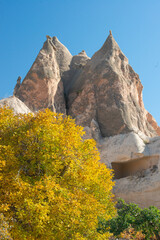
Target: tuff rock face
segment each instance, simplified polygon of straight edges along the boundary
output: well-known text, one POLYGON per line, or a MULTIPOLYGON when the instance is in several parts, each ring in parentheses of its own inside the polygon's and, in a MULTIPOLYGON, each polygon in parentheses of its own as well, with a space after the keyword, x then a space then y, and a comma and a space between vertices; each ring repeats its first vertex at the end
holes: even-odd
POLYGON ((140 131, 150 137, 160 135, 160 129, 157 125, 153 117, 145 110, 142 98, 142 85, 138 76, 133 70, 129 64, 127 59, 110 33, 107 39, 101 49, 95 53, 91 59, 86 54, 84 50, 76 56, 72 56, 66 47, 55 37, 52 38, 47 35, 47 40, 44 44, 31 68, 22 83, 18 82, 14 91, 14 95, 24 102, 32 111, 36 111, 40 109, 49 108, 57 112, 67 113, 76 119, 76 123, 88 128, 88 131, 91 131, 91 123, 95 121, 102 137, 107 137, 134 131, 140 131))
MULTIPOLYGON (((30 70, 20 86, 17 91, 14 91, 14 95, 24 102, 32 111, 35 111, 46 108, 49 108, 54 111, 59 112, 65 113, 66 112, 63 83, 61 79, 61 75, 62 75, 65 68, 63 67, 64 63, 60 61, 59 56, 56 52, 58 49, 58 52, 61 45, 57 39, 53 39, 47 36, 47 40, 44 44, 30 70)), ((65 52, 64 46, 62 45, 63 50, 59 53, 61 54, 63 59, 65 54, 62 55, 63 51, 65 52)), ((70 55, 67 49, 65 50, 70 57, 70 55)), ((68 65, 69 59, 67 63, 68 65)))
POLYGON ((113 190, 116 197, 124 198, 126 202, 133 202, 137 204, 141 207, 148 207, 153 205, 160 208, 160 137, 149 138, 139 132, 138 133, 132 132, 131 133, 121 134, 111 137, 107 137, 102 140, 99 148, 101 155, 101 161, 114 170, 115 186, 113 190))
POLYGON ((65 46, 61 43, 59 41, 57 38, 58 37, 54 37, 53 36, 52 41, 56 48, 55 54, 58 66, 59 66, 61 79, 64 85, 64 91, 66 92, 65 88, 66 89, 68 87, 71 76, 70 78, 70 64, 72 59, 72 55, 71 54, 65 46))
POLYGON ((33 112, 20 100, 14 96, 0 100, 0 107, 1 107, 5 106, 10 108, 13 109, 14 113, 17 114, 21 113, 26 114, 33 112))
MULTIPOLYGON (((15 88, 14 93, 13 102, 22 100, 33 112, 47 107, 55 111, 69 114, 75 119, 77 124, 82 125, 87 134, 83 138, 95 138, 101 157, 101 162, 103 162, 109 167, 114 169, 116 184, 114 190, 115 196, 124 198, 127 201, 138 203, 142 207, 147 207, 150 205, 154 205, 160 208, 160 171, 159 173, 160 164, 160 129, 151 114, 145 110, 142 98, 142 91, 143 87, 140 81, 139 77, 128 63, 128 60, 122 52, 110 32, 110 34, 101 49, 95 53, 91 59, 86 54, 84 50, 76 56, 72 56, 65 46, 59 42, 57 38, 47 36, 47 40, 44 44, 30 70, 21 84, 19 79, 15 88), (156 194, 155 198, 152 194, 156 194)), ((15 108, 15 104, 10 104, 13 109, 15 108)))
POLYGON ((100 50, 95 53, 91 59, 84 67, 82 72, 72 80, 72 85, 69 92, 68 99, 68 103, 69 109, 68 113, 76 119, 77 124, 90 127, 93 118, 99 125, 100 130, 103 137, 112 136, 119 134, 130 132, 135 130, 139 130, 148 136, 155 136, 156 134, 160 134, 160 130, 152 116, 145 110, 142 98, 142 90, 143 88, 138 75, 136 74, 128 63, 128 59, 124 55, 115 41, 111 33, 100 50))
POLYGON ((65 86, 65 89, 67 97, 68 97, 68 93, 70 89, 74 83, 76 79, 77 79, 79 75, 80 76, 83 71, 83 69, 86 64, 90 59, 87 55, 85 51, 83 50, 77 55, 73 56, 73 57, 70 64, 70 70, 69 74, 70 76, 69 80, 65 86))
POLYGON ((158 170, 153 168, 150 168, 143 177, 135 176, 131 176, 120 179, 116 181, 116 186, 115 184, 114 192, 117 198, 120 198, 125 199, 126 202, 130 202, 138 204, 142 208, 151 206, 155 206, 159 208, 160 210, 160 174, 158 170))

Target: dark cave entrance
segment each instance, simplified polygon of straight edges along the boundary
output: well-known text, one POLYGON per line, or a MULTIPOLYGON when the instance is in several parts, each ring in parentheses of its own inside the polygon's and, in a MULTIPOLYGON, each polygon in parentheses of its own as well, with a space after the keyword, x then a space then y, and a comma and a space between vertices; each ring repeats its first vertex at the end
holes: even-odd
POLYGON ((132 159, 127 161, 119 162, 112 162, 112 167, 114 171, 114 179, 118 179, 123 178, 129 176, 137 175, 138 176, 143 176, 146 172, 147 174, 147 170, 152 172, 159 168, 158 167, 159 155, 155 155, 153 156, 146 156, 139 158, 132 159))

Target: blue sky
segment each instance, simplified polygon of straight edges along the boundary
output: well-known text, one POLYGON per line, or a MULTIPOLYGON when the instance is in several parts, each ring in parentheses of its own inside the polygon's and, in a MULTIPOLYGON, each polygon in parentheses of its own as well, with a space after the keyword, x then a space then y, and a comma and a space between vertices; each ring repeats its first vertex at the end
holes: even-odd
POLYGON ((131 66, 139 75, 144 88, 143 93, 143 98, 145 107, 154 117, 160 126, 160 109, 159 105, 160 101, 160 0, 0 0, 0 99, 6 97, 11 96, 17 79, 20 74, 24 78, 34 61, 45 40, 45 35, 56 36, 68 48, 72 55, 79 53, 83 48, 90 57, 100 48, 107 38, 110 28, 115 39, 123 52, 127 57, 131 66))

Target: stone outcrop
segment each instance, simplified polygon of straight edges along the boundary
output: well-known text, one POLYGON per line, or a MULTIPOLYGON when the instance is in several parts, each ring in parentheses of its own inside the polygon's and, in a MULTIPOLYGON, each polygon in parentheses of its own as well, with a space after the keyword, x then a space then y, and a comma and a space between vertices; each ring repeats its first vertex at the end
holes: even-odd
MULTIPOLYGON (((63 66, 60 66, 57 61, 57 56, 56 52, 60 47, 56 39, 57 43, 56 45, 52 38, 47 36, 47 40, 44 44, 31 68, 20 86, 14 94, 21 100, 33 111, 35 111, 46 108, 49 108, 54 111, 59 112, 66 113, 66 109, 64 95, 64 90, 63 83, 61 77, 63 66)), ((61 57, 64 58, 64 55, 61 57)))
POLYGON ((10 108, 14 111, 15 115, 16 114, 22 113, 25 114, 33 112, 20 100, 16 97, 14 96, 0 100, 0 107, 6 106, 10 108))
POLYGON ((52 38, 47 35, 47 40, 44 44, 31 68, 22 83, 18 81, 14 91, 13 102, 22 100, 33 112, 47 107, 55 111, 69 114, 75 119, 77 124, 83 126, 86 133, 85 138, 95 138, 101 157, 101 161, 109 167, 114 169, 116 184, 114 190, 116 197, 121 197, 128 201, 137 203, 143 207, 154 205, 160 208, 160 171, 159 173, 160 164, 160 129, 152 115, 145 110, 142 97, 142 91, 143 87, 138 76, 129 64, 127 59, 120 49, 110 31, 110 34, 100 50, 95 53, 91 59, 86 54, 84 50, 77 55, 72 56, 66 47, 55 37, 52 38), (156 194, 155 198, 152 194, 156 194))
POLYGON ((113 162, 121 162, 128 161, 131 159, 137 158, 137 156, 142 156, 145 148, 145 144, 142 138, 139 137, 139 135, 133 132, 125 134, 120 134, 112 137, 104 138, 103 139, 101 142, 99 149, 101 154, 101 161, 105 163, 107 166, 112 167, 111 164, 113 162))
MULTIPOLYGON (((160 137, 148 138, 147 137, 143 138, 142 136, 137 134, 133 132, 130 133, 117 135, 112 137, 104 138, 102 140, 99 145, 99 149, 101 154, 101 161, 103 162, 110 167, 113 167, 114 163, 121 165, 122 164, 128 164, 138 160, 144 162, 144 159, 148 158, 150 163, 152 157, 159 160, 154 164, 154 159, 152 164, 153 165, 157 165, 158 166, 160 165, 159 161, 160 157, 160 137)), ((146 168, 144 165, 144 169, 146 168)))
POLYGON ((149 207, 151 204, 160 208, 160 146, 160 137, 149 138, 143 135, 142 133, 138 134, 134 132, 130 133, 117 135, 112 137, 103 138, 99 147, 101 155, 101 161, 108 165, 108 167, 113 168, 114 171, 115 181, 114 193, 117 198, 120 197, 124 199, 128 202, 133 202, 138 204, 142 207, 149 207))
POLYGON ((132 202, 137 204, 141 207, 145 207, 154 206, 158 207, 160 210, 160 172, 155 168, 153 167, 147 170, 146 169, 146 173, 144 172, 143 176, 139 177, 140 176, 130 176, 116 180, 116 184, 114 190, 114 192, 117 198, 119 197, 124 199, 128 202, 132 202))
POLYGON ((83 71, 83 69, 87 63, 90 59, 87 55, 85 51, 83 50, 77 55, 73 56, 73 57, 70 64, 69 79, 68 83, 67 81, 65 85, 65 89, 67 97, 68 97, 68 93, 70 89, 78 77, 79 76, 80 76, 83 71))
POLYGON ((55 56, 56 56, 57 63, 59 67, 60 71, 60 76, 62 81, 64 85, 64 90, 66 93, 66 90, 65 90, 68 86, 71 78, 70 75, 70 64, 72 59, 72 55, 71 54, 68 50, 57 38, 58 37, 53 37, 52 41, 56 48, 55 56))
POLYGON ((103 137, 112 136, 119 134, 130 132, 134 130, 138 131, 139 130, 149 137, 154 136, 160 133, 159 128, 153 118, 149 117, 149 113, 145 110, 142 98, 142 90, 143 88, 138 75, 133 71, 132 67, 128 64, 128 60, 122 52, 111 34, 110 34, 101 49, 94 54, 84 67, 83 70, 79 75, 75 76, 69 91, 68 100, 68 105, 69 109, 68 113, 76 119, 77 124, 90 127, 92 119, 98 122, 101 133, 103 137))
POLYGON ((152 116, 145 110, 142 98, 142 91, 143 87, 137 74, 133 71, 132 67, 128 64, 128 60, 122 52, 113 37, 111 33, 110 34, 100 50, 95 53, 91 59, 86 54, 84 50, 76 56, 72 56, 66 47, 55 37, 52 38, 47 35, 47 40, 44 44, 30 70, 21 84, 18 81, 14 91, 14 95, 24 102, 32 111, 36 111, 40 109, 49 108, 57 112, 67 113, 75 119, 77 124, 81 125, 91 131, 91 122, 95 121, 100 131, 101 137, 106 137, 124 133, 140 131, 147 136, 152 137, 160 134, 160 129, 152 116))

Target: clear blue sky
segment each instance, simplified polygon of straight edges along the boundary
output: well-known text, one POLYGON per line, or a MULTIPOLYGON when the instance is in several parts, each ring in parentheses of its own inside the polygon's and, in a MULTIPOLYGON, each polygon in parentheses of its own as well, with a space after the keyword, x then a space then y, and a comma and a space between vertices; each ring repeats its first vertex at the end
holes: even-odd
POLYGON ((130 64, 139 75, 142 83, 144 87, 143 94, 144 103, 146 108, 155 118, 160 125, 160 29, 160 0, 0 0, 0 99, 12 95, 13 90, 18 76, 24 78, 31 66, 43 44, 46 35, 55 36, 68 48, 73 56, 84 49, 90 57, 100 48, 107 37, 111 28, 113 36, 128 59, 130 64))

